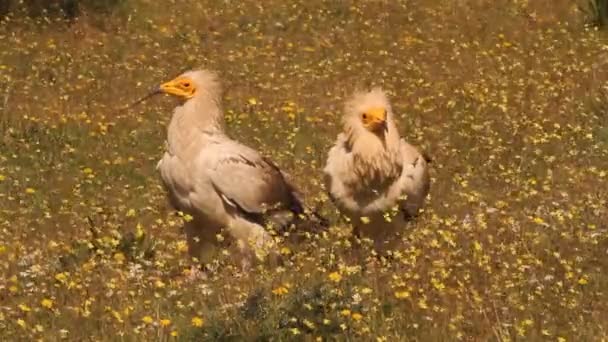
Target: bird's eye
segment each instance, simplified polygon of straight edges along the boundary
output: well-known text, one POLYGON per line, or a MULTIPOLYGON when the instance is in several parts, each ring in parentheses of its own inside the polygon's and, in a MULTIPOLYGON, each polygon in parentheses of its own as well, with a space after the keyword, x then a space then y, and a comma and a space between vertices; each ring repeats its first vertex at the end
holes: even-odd
POLYGON ((367 118, 367 114, 363 113, 362 115, 362 119, 366 120, 367 118))
POLYGON ((187 88, 190 87, 190 83, 189 82, 185 82, 184 84, 183 82, 183 86, 187 88))

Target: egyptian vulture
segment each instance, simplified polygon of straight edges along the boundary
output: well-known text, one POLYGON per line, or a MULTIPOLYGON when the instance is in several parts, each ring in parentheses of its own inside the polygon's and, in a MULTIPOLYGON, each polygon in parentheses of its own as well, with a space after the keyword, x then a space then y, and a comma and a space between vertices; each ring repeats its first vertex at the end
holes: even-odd
POLYGON ((236 240, 239 251, 246 255, 244 259, 248 264, 254 255, 262 259, 275 249, 274 240, 265 228, 267 224, 284 225, 294 221, 304 210, 299 195, 284 173, 270 160, 262 156, 255 150, 229 138, 224 131, 224 116, 221 106, 221 85, 217 75, 209 70, 187 71, 174 79, 161 85, 157 91, 175 96, 181 100, 181 104, 175 108, 168 127, 166 151, 157 166, 173 207, 193 217, 185 226, 190 256, 205 262, 210 252, 216 248, 217 236, 223 228, 236 240))
POLYGON ((390 240, 405 226, 406 221, 415 216, 422 206, 429 191, 430 181, 427 160, 417 149, 400 138, 389 100, 382 89, 375 88, 368 92, 356 92, 345 104, 343 120, 343 132, 339 134, 334 146, 330 149, 324 171, 327 189, 330 197, 343 214, 351 220, 355 236, 366 237, 374 241, 375 249, 386 250, 391 246, 390 240))

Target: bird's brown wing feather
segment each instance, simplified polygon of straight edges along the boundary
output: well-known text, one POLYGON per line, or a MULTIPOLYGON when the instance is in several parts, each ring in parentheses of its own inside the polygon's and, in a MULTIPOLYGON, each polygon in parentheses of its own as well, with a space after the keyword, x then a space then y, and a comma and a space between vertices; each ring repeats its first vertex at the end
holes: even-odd
POLYGON ((255 151, 245 146, 238 144, 224 144, 216 154, 216 159, 210 166, 209 174, 214 187, 224 199, 231 202, 247 213, 256 214, 262 214, 268 210, 279 209, 288 209, 294 200, 290 187, 285 180, 281 172, 276 165, 270 163, 255 151))

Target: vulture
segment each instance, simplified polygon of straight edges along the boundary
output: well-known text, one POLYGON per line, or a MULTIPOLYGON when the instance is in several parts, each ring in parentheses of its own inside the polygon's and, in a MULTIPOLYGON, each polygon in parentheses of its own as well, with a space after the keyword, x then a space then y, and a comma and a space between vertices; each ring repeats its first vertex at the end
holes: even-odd
POLYGON ((224 115, 221 104, 221 85, 217 73, 207 70, 186 71, 171 81, 161 84, 154 92, 168 94, 178 98, 181 102, 174 110, 168 127, 166 151, 157 166, 171 205, 191 218, 184 226, 190 256, 196 258, 203 263, 210 257, 210 252, 217 248, 218 234, 225 230, 238 247, 237 251, 241 254, 244 268, 256 259, 262 260, 271 253, 276 253, 274 239, 266 228, 273 224, 276 229, 289 225, 304 214, 304 206, 297 190, 275 163, 253 149, 230 138, 225 132, 224 115))
POLYGON ((372 239, 376 251, 389 250, 393 245, 394 239, 405 226, 406 222, 416 216, 423 205, 430 188, 429 158, 400 137, 393 112, 386 93, 379 87, 366 92, 357 91, 345 102, 343 120, 343 131, 338 136, 334 145, 330 148, 324 170, 326 188, 331 199, 339 209, 352 223, 354 236, 372 239))

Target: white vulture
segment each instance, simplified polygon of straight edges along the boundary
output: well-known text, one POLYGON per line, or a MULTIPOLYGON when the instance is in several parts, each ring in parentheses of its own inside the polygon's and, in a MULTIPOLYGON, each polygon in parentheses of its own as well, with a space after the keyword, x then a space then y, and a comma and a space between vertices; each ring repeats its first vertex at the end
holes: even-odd
POLYGON ((214 72, 206 70, 187 71, 176 78, 161 85, 157 91, 175 96, 181 100, 181 104, 174 110, 167 132, 167 148, 157 167, 173 207, 192 217, 191 221, 184 223, 190 255, 204 261, 215 248, 217 236, 223 228, 236 240, 240 252, 245 254, 243 266, 248 265, 254 255, 262 259, 274 250, 274 240, 265 227, 270 223, 281 225, 290 222, 303 212, 303 205, 294 187, 287 179, 285 174, 270 160, 262 156, 255 150, 229 138, 224 131, 224 116, 221 106, 221 86, 218 77, 214 72))
POLYGON ((430 180, 428 168, 428 158, 422 155, 416 148, 400 138, 390 103, 382 89, 375 88, 368 92, 356 92, 345 104, 343 120, 343 132, 338 135, 336 143, 329 151, 324 171, 327 189, 330 197, 343 214, 351 220, 354 235, 373 239, 375 249, 385 250, 392 246, 391 241, 409 219, 415 216, 423 205, 430 188, 430 180))

